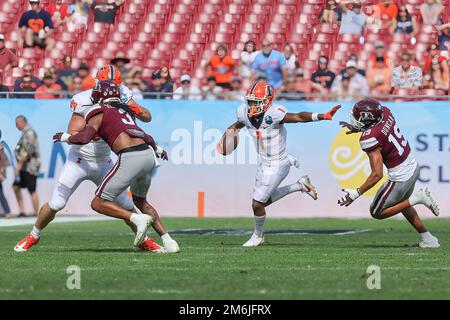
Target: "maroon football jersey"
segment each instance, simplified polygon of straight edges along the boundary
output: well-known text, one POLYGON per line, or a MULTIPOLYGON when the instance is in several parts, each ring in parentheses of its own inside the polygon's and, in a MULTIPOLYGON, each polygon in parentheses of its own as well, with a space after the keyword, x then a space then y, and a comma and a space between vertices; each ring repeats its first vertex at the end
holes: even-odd
POLYGON ((402 135, 393 115, 388 108, 383 107, 383 121, 372 128, 365 131, 360 138, 360 144, 363 151, 367 152, 380 147, 385 166, 389 169, 394 168, 403 163, 408 157, 411 151, 410 146, 406 138, 402 135))
POLYGON ((117 137, 123 132, 127 132, 130 136, 135 137, 140 137, 144 138, 145 133, 140 127, 136 125, 135 118, 123 110, 113 107, 106 105, 97 105, 90 110, 86 115, 86 122, 88 122, 90 118, 101 113, 103 114, 102 122, 100 127, 98 131, 99 136, 112 148, 112 146, 117 137))

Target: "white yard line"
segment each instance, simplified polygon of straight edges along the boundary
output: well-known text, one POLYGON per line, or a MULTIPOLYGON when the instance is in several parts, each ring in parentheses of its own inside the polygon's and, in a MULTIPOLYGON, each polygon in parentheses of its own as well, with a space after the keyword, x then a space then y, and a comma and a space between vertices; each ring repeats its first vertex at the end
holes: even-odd
MULTIPOLYGON (((77 216, 74 215, 70 216, 57 216, 52 223, 60 223, 75 222, 94 221, 115 220, 109 217, 99 215, 95 216, 96 215, 90 216, 77 216)), ((0 227, 22 226, 25 225, 32 225, 35 223, 36 217, 31 217, 15 218, 7 219, 3 219, 5 218, 0 219, 0 227)))

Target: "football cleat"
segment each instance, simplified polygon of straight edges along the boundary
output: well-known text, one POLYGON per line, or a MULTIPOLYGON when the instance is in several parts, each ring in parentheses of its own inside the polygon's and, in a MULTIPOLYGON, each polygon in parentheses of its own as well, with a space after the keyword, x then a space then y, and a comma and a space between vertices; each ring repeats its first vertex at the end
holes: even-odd
POLYGON ((180 252, 180 249, 178 244, 175 240, 171 240, 164 243, 164 248, 166 253, 176 253, 180 252))
POLYGON ((28 251, 31 246, 36 245, 39 241, 40 238, 37 238, 30 233, 25 238, 18 242, 14 249, 15 252, 24 252, 28 251))
POLYGON ((149 215, 141 214, 136 218, 140 221, 135 222, 136 228, 136 233, 134 243, 135 246, 138 246, 144 242, 146 238, 146 234, 149 227, 152 221, 152 219, 149 215))
POLYGON ((437 238, 433 236, 431 236, 427 241, 423 241, 423 240, 417 245, 421 248, 440 248, 440 245, 437 238))
POLYGON ((138 248, 144 251, 148 251, 156 253, 164 253, 166 252, 164 248, 159 245, 151 238, 148 238, 138 246, 138 248))
POLYGON ((309 195, 312 199, 316 200, 318 199, 318 195, 316 189, 315 191, 315 187, 311 184, 309 176, 305 175, 298 180, 298 182, 303 188, 302 192, 303 192, 309 195))
POLYGON ((265 242, 264 237, 265 236, 259 236, 254 233, 253 233, 251 237, 247 242, 243 244, 243 247, 254 247, 262 245, 265 242))
POLYGON ((422 190, 424 189, 420 189, 416 194, 420 200, 420 203, 424 204, 435 216, 439 216, 440 212, 440 211, 439 207, 437 203, 433 198, 430 191, 428 189, 422 190))

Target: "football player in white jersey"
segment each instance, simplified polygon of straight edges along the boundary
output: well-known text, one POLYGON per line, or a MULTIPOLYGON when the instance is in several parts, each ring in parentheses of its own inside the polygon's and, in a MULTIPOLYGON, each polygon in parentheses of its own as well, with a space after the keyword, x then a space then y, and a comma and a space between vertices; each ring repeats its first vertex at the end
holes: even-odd
POLYGON ((274 96, 274 90, 266 81, 258 80, 248 89, 245 98, 246 104, 240 106, 237 111, 237 121, 229 127, 217 146, 218 152, 224 155, 228 154, 238 146, 235 138, 241 128, 246 127, 254 141, 260 157, 260 161, 257 171, 252 205, 255 222, 255 230, 252 236, 243 246, 248 247, 258 246, 264 243, 264 224, 266 216, 265 207, 279 200, 288 194, 299 191, 308 195, 317 201, 317 193, 308 176, 303 176, 295 184, 278 187, 287 176, 292 165, 298 167, 298 161, 286 152, 286 139, 287 133, 284 124, 289 123, 307 122, 325 120, 330 120, 341 106, 336 107, 324 114, 306 112, 294 113, 288 113, 285 107, 272 103, 274 96))
MULTIPOLYGON (((19 252, 25 252, 32 246, 38 243, 41 231, 55 218, 56 213, 64 208, 69 198, 83 181, 90 180, 98 186, 102 181, 103 177, 111 170, 114 164, 110 157, 112 151, 102 139, 98 138, 86 145, 72 145, 69 151, 68 158, 58 180, 55 185, 50 201, 42 206, 32 231, 14 247, 14 251, 19 252)), ((140 106, 133 100, 131 90, 122 84, 120 72, 115 66, 108 65, 99 69, 96 76, 97 80, 111 80, 121 87, 121 101, 127 104, 135 111, 137 118, 144 122, 151 122, 151 115, 148 109, 140 106)), ((74 95, 70 105, 72 113, 67 132, 74 135, 85 127, 85 116, 95 103, 91 100, 92 88, 74 95)), ((149 212, 142 212, 153 216, 152 226, 162 239, 164 248, 155 243, 151 238, 147 238, 138 248, 154 252, 174 253, 179 251, 179 247, 176 241, 172 239, 161 222, 156 210, 151 207, 149 212)), ((122 207, 130 211, 135 211, 133 202, 125 191, 114 200, 122 207)), ((136 226, 130 222, 129 227, 136 233, 136 226)))

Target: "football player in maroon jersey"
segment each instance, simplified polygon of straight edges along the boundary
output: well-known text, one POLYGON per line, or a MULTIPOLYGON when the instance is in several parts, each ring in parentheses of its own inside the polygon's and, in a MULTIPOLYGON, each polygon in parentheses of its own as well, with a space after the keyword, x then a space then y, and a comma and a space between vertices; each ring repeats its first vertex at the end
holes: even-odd
POLYGON ((160 223, 157 212, 145 199, 150 186, 151 174, 157 163, 156 156, 165 160, 168 160, 167 154, 162 148, 157 147, 152 137, 144 132, 135 122, 134 111, 127 105, 120 102, 120 89, 113 81, 99 81, 92 93, 93 100, 99 102, 86 115, 86 125, 83 130, 73 135, 61 132, 54 135, 53 140, 57 141, 66 142, 70 144, 83 145, 88 143, 97 135, 103 139, 118 156, 118 160, 110 172, 104 177, 102 182, 96 190, 95 197, 92 201, 91 206, 97 212, 133 223, 137 229, 134 243, 137 247, 145 240, 147 230, 151 223, 160 223), (129 212, 117 204, 113 200, 130 186, 134 204, 145 214, 141 215, 129 212))
POLYGON ((432 235, 426 229, 414 208, 418 204, 424 204, 434 215, 439 216, 439 208, 428 190, 421 189, 414 193, 414 188, 420 172, 418 163, 412 154, 410 146, 406 138, 402 135, 393 115, 387 107, 381 106, 379 102, 371 99, 363 99, 353 106, 350 116, 350 123, 341 121, 340 125, 351 130, 347 134, 362 132, 360 143, 362 150, 367 153, 372 171, 366 181, 357 189, 343 189, 344 195, 337 203, 342 206, 349 206, 359 197, 378 183, 383 177, 383 164, 387 167, 389 179, 378 191, 373 202, 370 207, 370 214, 377 219, 386 219, 401 212, 414 228, 420 233, 422 240, 418 245, 423 248, 436 248, 440 246, 437 238, 432 235))

